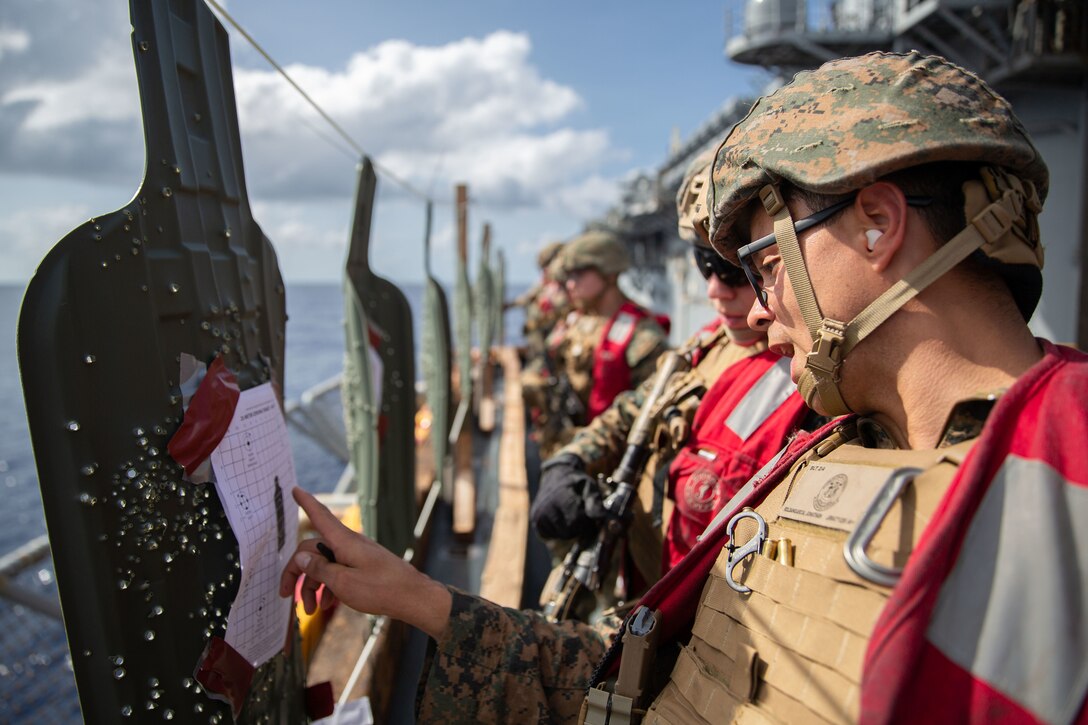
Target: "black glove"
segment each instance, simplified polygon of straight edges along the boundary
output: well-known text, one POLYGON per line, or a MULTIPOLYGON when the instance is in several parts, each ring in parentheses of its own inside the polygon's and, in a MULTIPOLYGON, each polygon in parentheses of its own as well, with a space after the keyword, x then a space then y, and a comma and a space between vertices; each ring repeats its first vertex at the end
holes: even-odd
POLYGON ((541 478, 537 495, 532 503, 530 514, 531 520, 539 536, 544 539, 574 539, 593 535, 597 528, 596 519, 603 517, 600 492, 596 479, 587 473, 583 461, 574 454, 561 454, 544 462, 541 467, 541 478))

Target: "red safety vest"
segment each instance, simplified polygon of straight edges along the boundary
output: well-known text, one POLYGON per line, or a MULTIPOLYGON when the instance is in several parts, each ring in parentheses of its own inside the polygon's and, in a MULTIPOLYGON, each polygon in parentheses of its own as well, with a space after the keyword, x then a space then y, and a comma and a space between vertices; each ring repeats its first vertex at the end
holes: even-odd
POLYGON ((983 430, 921 538, 876 625, 866 655, 861 694, 862 722, 944 721, 971 722, 1088 722, 1085 704, 1088 687, 1088 461, 1088 355, 1043 341, 1046 357, 1021 377, 996 404, 983 430))
POLYGON ((650 312, 628 300, 621 306, 604 327, 600 341, 596 348, 592 375, 593 386, 590 392, 587 408, 587 423, 608 408, 618 394, 631 388, 631 376, 625 353, 634 334, 639 321, 651 316, 650 312))
POLYGON ((665 538, 662 573, 678 563, 691 548, 714 516, 758 469, 778 452, 808 411, 790 377, 789 360, 769 350, 737 362, 726 369, 704 396, 696 413, 689 440, 669 466, 669 494, 675 505, 665 538))

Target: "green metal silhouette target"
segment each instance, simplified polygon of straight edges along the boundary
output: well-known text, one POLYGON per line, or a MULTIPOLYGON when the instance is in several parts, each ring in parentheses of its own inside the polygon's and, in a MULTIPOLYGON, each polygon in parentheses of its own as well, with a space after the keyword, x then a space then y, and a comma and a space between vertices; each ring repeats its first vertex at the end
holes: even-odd
MULTIPOLYGON (((203 2, 195 0, 133 0, 131 14, 147 154, 146 174, 134 198, 120 209, 88 221, 61 239, 42 261, 27 290, 18 324, 20 369, 68 641, 84 719, 88 722, 148 721, 225 722, 232 716, 224 704, 209 699, 191 679, 209 637, 222 634, 240 576, 237 543, 212 485, 187 483, 165 448, 183 416, 178 357, 187 352, 206 363, 221 355, 243 390, 270 380, 283 389, 285 294, 273 247, 252 217, 244 179, 227 35, 203 2)), ((303 718, 301 663, 296 646, 289 655, 279 654, 257 671, 240 721, 300 722, 303 718)))

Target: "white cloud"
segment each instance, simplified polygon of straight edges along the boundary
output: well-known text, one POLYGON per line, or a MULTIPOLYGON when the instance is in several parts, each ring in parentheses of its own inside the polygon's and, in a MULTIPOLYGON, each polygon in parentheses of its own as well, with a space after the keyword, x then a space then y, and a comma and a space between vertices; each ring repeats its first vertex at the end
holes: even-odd
MULTIPOLYGON (((442 46, 417 46, 402 40, 387 41, 351 57, 344 68, 336 71, 296 64, 285 67, 286 72, 322 107, 354 134, 377 137, 372 140, 382 144, 391 132, 409 123, 409 132, 427 129, 428 137, 414 139, 433 147, 480 133, 480 129, 526 128, 561 119, 582 103, 574 91, 542 78, 528 60, 531 45, 527 35, 498 31, 482 39, 468 38, 442 46)), ((241 117, 254 131, 283 129, 277 118, 280 109, 311 113, 305 101, 272 71, 238 70, 235 79, 241 117)))
MULTIPOLYGON (((624 159, 605 129, 577 127, 584 103, 575 90, 543 77, 531 58, 532 45, 527 34, 498 31, 481 38, 467 38, 440 46, 420 46, 404 41, 388 41, 357 53, 336 69, 298 64, 286 68, 299 85, 386 169, 438 199, 432 248, 436 272, 442 277, 452 269, 452 184, 467 181, 475 208, 471 215, 474 245, 483 221, 493 221, 497 242, 516 252, 507 257, 511 279, 532 279, 536 247, 550 239, 567 237, 615 202, 615 183, 599 176, 602 165, 624 159)), ((246 175, 254 214, 276 246, 286 276, 334 277, 343 260, 355 187, 354 152, 274 70, 233 69, 246 175)), ((69 48, 72 59, 51 72, 33 65, 0 87, 0 166, 31 171, 36 177, 126 188, 138 184, 143 162, 137 89, 130 44, 118 33, 108 41, 69 48)), ((383 234, 373 253, 375 265, 393 277, 415 274, 421 263, 422 203, 380 171, 376 222, 383 234)), ((8 215, 3 227, 8 233, 7 251, 37 261, 46 248, 35 244, 11 245, 19 230, 8 215)), ((26 58, 46 52, 28 37, 26 58)), ((70 212, 53 239, 72 228, 70 212)), ((14 52, 5 42, 0 35, 0 52, 14 52)))
MULTIPOLYGON (((497 203, 531 205, 537 205, 557 189, 578 180, 608 157, 609 151, 608 134, 598 130, 583 131, 562 129, 542 134, 481 132, 461 140, 460 144, 447 150, 442 157, 442 168, 449 181, 467 180, 473 197, 497 203)), ((382 163, 408 174, 425 172, 435 161, 435 154, 411 148, 395 148, 382 155, 382 163)))
POLYGON ((23 53, 30 47, 31 42, 30 35, 24 30, 6 25, 0 25, 0 60, 2 60, 7 56, 23 53))
POLYGON ((602 215, 619 200, 620 192, 620 182, 615 179, 607 179, 594 174, 579 183, 559 188, 547 198, 548 205, 566 210, 578 217, 586 220, 602 215))
MULTIPOLYGON (((585 189, 584 177, 615 157, 607 131, 559 125, 584 104, 575 91, 540 76, 530 57, 532 43, 526 34, 497 31, 483 38, 467 38, 441 46, 418 46, 402 40, 385 42, 351 57, 341 69, 331 69, 295 64, 286 68, 294 80, 371 155, 418 188, 448 189, 456 181, 468 181, 474 197, 511 205, 572 204, 585 189)), ((131 156, 133 123, 138 116, 138 96, 129 48, 117 43, 101 45, 77 76, 42 78, 16 83, 0 96, 0 110, 8 108, 16 126, 9 135, 12 151, 26 167, 58 171, 90 162, 88 149, 96 149, 95 163, 131 156)), ((352 158, 355 153, 275 71, 238 68, 233 73, 250 190, 265 197, 298 199, 344 196, 345 153, 352 158)))
POLYGON ((21 131, 29 135, 62 132, 64 128, 90 121, 113 123, 121 121, 128 122, 140 115, 135 75, 130 48, 103 44, 100 53, 90 60, 85 71, 74 77, 62 80, 46 79, 25 83, 0 96, 0 105, 7 106, 22 103, 32 104, 32 108, 23 121, 21 131))
POLYGON ((305 220, 310 213, 302 208, 284 217, 282 213, 275 214, 265 205, 254 205, 254 216, 261 221, 263 229, 277 247, 295 247, 313 252, 332 250, 341 252, 346 248, 347 234, 346 229, 335 229, 323 228, 305 220))
MULTIPOLYGON (((388 41, 355 55, 339 71, 294 64, 286 69, 293 79, 363 147, 399 176, 417 182, 445 186, 461 179, 469 182, 473 195, 513 204, 539 204, 549 192, 575 181, 611 156, 608 133, 599 129, 581 130, 555 126, 583 105, 574 90, 542 78, 530 61, 531 44, 527 35, 498 30, 482 39, 469 38, 438 47, 416 46, 404 41, 388 41), (433 178, 437 167, 442 178, 433 178)), ((253 163, 270 194, 287 193, 325 163, 343 163, 326 142, 304 126, 316 125, 316 114, 292 88, 272 71, 237 70, 235 78, 240 120, 253 163), (275 160, 265 168, 264 158, 275 160)), ((326 128, 323 135, 336 133, 326 128)))
POLYGON ((38 263, 54 245, 77 225, 89 219, 95 211, 87 204, 50 204, 41 206, 25 206, 0 216, 0 239, 5 240, 0 246, 0 269, 4 270, 3 279, 29 279, 38 263))

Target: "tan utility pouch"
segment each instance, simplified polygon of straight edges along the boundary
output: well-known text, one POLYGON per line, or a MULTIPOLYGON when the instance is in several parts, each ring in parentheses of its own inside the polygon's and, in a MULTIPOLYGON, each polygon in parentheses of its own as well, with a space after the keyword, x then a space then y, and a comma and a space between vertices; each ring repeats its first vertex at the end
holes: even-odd
POLYGON ((651 612, 647 607, 639 607, 627 621, 623 639, 623 656, 613 694, 600 686, 590 689, 580 714, 580 721, 590 725, 626 725, 640 722, 645 711, 637 708, 646 691, 649 674, 656 650, 657 636, 659 632, 660 611, 651 612))
POLYGON ((633 715, 633 707, 634 701, 630 698, 611 693, 599 687, 590 689, 579 713, 578 725, 630 725, 634 722, 633 715))

